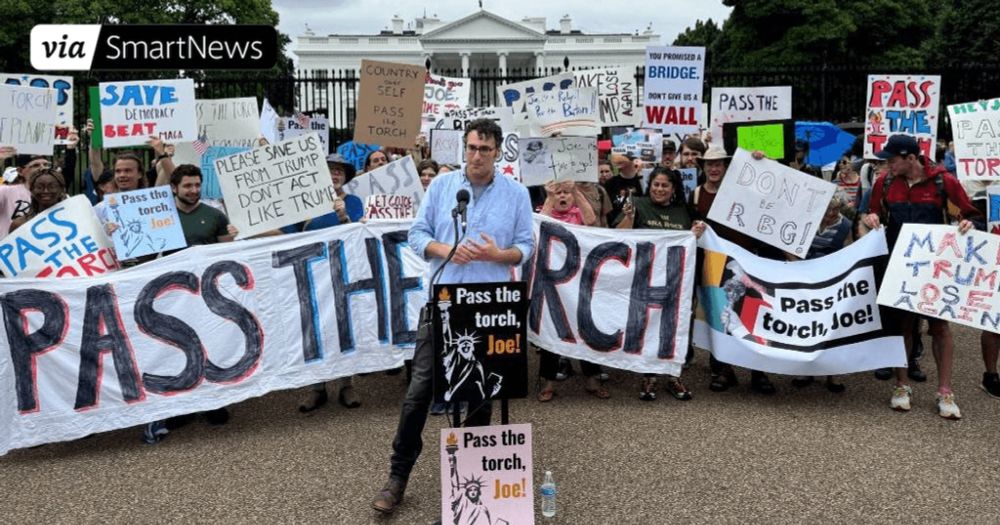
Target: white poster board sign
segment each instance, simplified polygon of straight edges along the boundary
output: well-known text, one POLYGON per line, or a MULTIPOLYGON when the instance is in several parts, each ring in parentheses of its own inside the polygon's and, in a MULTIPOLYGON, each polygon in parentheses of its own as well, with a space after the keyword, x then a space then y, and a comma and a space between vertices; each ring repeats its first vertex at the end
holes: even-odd
POLYGON ((329 122, 326 116, 318 114, 308 115, 304 118, 293 116, 284 118, 284 128, 280 134, 281 140, 286 140, 304 135, 310 133, 317 133, 322 141, 322 150, 326 156, 329 152, 329 122))
POLYGON ((646 47, 646 68, 644 88, 644 108, 645 112, 643 126, 662 130, 666 134, 677 134, 684 135, 700 132, 699 123, 702 119, 702 98, 704 79, 705 47, 674 47, 646 47))
POLYGON ((602 127, 623 126, 637 126, 641 119, 638 112, 637 98, 638 94, 635 77, 635 73, 626 67, 608 67, 602 68, 573 71, 577 87, 592 87, 597 89, 600 119, 598 124, 602 127))
POLYGON ((57 118, 55 124, 55 145, 64 145, 68 144, 68 134, 74 122, 74 108, 73 77, 29 74, 18 74, 0 73, 0 84, 40 88, 50 88, 56 90, 57 118))
POLYGON ((936 140, 940 99, 941 77, 936 75, 869 75, 867 81, 867 102, 864 147, 864 158, 873 159, 892 135, 903 134, 914 136, 917 140, 923 155, 932 161, 936 160, 936 140))
POLYGON ((376 169, 354 178, 344 185, 344 191, 365 200, 371 195, 384 194, 411 197, 414 207, 418 210, 424 194, 424 190, 422 185, 412 157, 407 156, 376 169))
POLYGON ((467 125, 472 121, 482 118, 486 118, 498 123, 505 134, 514 132, 515 128, 513 118, 514 114, 512 108, 508 107, 469 107, 445 111, 444 116, 434 124, 436 129, 464 130, 467 125))
POLYGON ((708 218, 801 258, 806 255, 829 203, 837 189, 836 185, 787 167, 769 159, 755 160, 747 150, 738 149, 732 160, 709 212, 708 218))
POLYGON ((192 79, 157 80, 99 83, 99 89, 103 146, 107 149, 113 148, 144 145, 150 136, 155 136, 168 143, 174 144, 194 141, 198 134, 194 83, 192 79))
POLYGON ((431 157, 440 164, 464 164, 464 142, 463 144, 464 131, 460 130, 440 129, 431 129, 430 136, 431 157))
POLYGON ((565 90, 575 87, 575 80, 572 72, 567 72, 562 74, 515 83, 502 85, 497 87, 497 97, 501 106, 511 108, 513 112, 513 121, 514 129, 503 128, 505 132, 516 132, 523 137, 542 135, 540 128, 529 123, 529 113, 527 105, 528 94, 557 90, 565 90))
POLYGON ((55 125, 58 119, 57 91, 50 88, 41 88, 25 87, 6 84, 0 84, 0 146, 10 146, 15 148, 18 154, 52 155, 55 138, 55 125))
POLYGON ((427 72, 425 81, 422 118, 421 123, 421 130, 424 134, 436 126, 438 120, 442 119, 446 112, 468 107, 471 89, 471 78, 457 78, 440 76, 427 72))
POLYGON ((595 87, 545 91, 527 94, 528 119, 531 126, 537 126, 543 136, 551 136, 555 134, 578 136, 595 136, 600 133, 597 91, 595 87))
POLYGON ((521 139, 518 146, 523 146, 520 157, 521 164, 520 168, 521 182, 526 186, 539 186, 553 180, 571 180, 581 182, 598 182, 598 154, 596 138, 590 137, 550 137, 521 139))
POLYGON ((270 143, 275 143, 279 141, 278 128, 279 116, 265 97, 261 110, 259 123, 261 135, 270 143))
POLYGON ((1000 181, 1000 98, 947 106, 953 134, 956 171, 959 180, 977 180, 1000 181))
POLYGON ((711 93, 711 143, 723 145, 723 124, 727 123, 792 119, 792 86, 774 86, 770 87, 713 87, 711 93))

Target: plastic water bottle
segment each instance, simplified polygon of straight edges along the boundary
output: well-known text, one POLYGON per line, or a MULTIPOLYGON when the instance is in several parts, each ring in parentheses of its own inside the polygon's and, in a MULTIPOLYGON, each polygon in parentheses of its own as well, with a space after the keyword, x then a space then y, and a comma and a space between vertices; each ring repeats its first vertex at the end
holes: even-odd
POLYGON ((541 506, 542 517, 551 518, 556 515, 556 485, 553 479, 551 471, 546 471, 543 483, 540 490, 542 499, 541 506))

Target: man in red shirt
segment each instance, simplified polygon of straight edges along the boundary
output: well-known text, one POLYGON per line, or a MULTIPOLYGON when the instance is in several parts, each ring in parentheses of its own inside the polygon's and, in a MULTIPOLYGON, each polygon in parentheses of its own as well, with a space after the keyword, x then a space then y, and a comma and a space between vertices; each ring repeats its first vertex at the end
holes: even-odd
MULTIPOLYGON (((862 219, 866 227, 873 229, 885 224, 890 251, 897 239, 903 223, 948 224, 947 209, 949 200, 960 209, 958 228, 961 235, 967 232, 975 226, 970 219, 981 220, 983 215, 973 205, 957 179, 940 166, 934 165, 921 155, 917 141, 909 135, 893 135, 876 156, 888 160, 888 172, 877 178, 872 187, 869 213, 862 219)), ((953 341, 948 322, 941 319, 930 318, 929 331, 933 341, 933 351, 938 371, 937 405, 941 417, 954 420, 962 418, 951 389, 953 341)), ((911 388, 907 385, 906 368, 896 368, 895 372, 897 381, 890 404, 893 409, 899 411, 910 411, 911 388)), ((913 327, 919 315, 896 310, 898 317, 897 329, 901 330, 908 356, 913 348, 913 327)))

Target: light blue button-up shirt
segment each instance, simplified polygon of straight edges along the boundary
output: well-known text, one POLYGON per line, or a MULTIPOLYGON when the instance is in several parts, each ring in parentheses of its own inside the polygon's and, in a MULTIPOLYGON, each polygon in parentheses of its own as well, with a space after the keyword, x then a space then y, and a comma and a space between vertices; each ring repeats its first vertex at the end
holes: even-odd
MULTIPOLYGON (((426 257, 426 248, 433 240, 452 246, 455 241, 455 232, 451 212, 457 203, 456 196, 459 190, 466 189, 471 197, 467 209, 467 228, 460 242, 467 238, 482 243, 481 232, 491 236, 499 249, 517 248, 521 253, 521 265, 530 258, 534 247, 532 210, 527 188, 505 176, 496 174, 477 199, 464 170, 445 173, 434 178, 425 195, 408 237, 409 245, 422 257, 426 257)), ((474 261, 462 265, 449 263, 442 272, 439 283, 451 284, 485 282, 503 282, 511 280, 511 266, 496 262, 474 261)), ((439 258, 429 258, 428 280, 444 261, 439 258)))

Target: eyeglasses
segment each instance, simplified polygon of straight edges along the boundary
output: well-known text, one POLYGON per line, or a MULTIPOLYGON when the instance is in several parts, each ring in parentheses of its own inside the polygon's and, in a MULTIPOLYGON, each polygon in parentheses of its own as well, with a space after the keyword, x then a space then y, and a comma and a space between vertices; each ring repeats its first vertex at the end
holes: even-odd
POLYGON ((497 148, 486 146, 482 146, 478 147, 473 145, 466 145, 465 150, 469 155, 473 156, 477 153, 484 155, 489 155, 493 153, 497 148))

